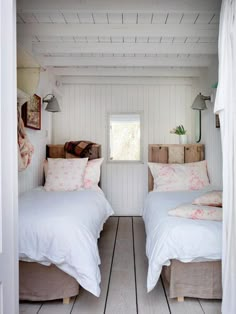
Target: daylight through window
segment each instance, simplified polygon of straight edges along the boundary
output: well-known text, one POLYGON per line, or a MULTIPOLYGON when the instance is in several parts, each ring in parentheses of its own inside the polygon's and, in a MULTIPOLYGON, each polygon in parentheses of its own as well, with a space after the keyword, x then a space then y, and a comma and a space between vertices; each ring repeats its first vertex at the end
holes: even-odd
POLYGON ((133 113, 131 114, 109 114, 109 140, 110 144, 109 155, 109 161, 141 161, 141 114, 133 113))

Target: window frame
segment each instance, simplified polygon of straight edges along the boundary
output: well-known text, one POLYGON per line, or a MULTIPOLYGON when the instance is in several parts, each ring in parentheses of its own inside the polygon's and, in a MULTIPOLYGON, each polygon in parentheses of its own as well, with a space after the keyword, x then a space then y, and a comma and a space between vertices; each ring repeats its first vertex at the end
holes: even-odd
POLYGON ((112 111, 107 113, 107 156, 106 161, 107 163, 118 164, 118 163, 125 164, 142 164, 144 163, 143 154, 143 141, 144 137, 143 126, 143 111, 121 112, 116 112, 112 111), (139 115, 140 117, 140 160, 111 160, 110 157, 110 117, 113 115, 139 115))

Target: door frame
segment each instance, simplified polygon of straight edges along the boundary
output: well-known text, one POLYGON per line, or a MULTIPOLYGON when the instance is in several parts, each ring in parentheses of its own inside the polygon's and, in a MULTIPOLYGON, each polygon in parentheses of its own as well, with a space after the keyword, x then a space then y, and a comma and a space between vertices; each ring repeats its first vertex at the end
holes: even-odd
POLYGON ((0 179, 0 271, 0 314, 7 313, 15 314, 19 313, 18 282, 18 177, 17 173, 18 171, 17 156, 18 152, 17 147, 17 95, 16 72, 16 0, 1 0, 0 5, 0 66, 1 70, 0 79, 0 179))

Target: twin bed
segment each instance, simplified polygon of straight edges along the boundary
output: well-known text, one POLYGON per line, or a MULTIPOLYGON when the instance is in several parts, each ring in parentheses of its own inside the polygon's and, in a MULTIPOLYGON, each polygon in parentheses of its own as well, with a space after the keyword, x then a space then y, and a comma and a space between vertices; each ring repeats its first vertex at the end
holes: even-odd
MULTIPOLYGON (((62 191, 46 192, 42 186, 23 195, 20 199, 20 231, 19 247, 20 259, 20 300, 44 300, 63 299, 63 303, 68 303, 71 297, 78 294, 80 285, 97 297, 100 293, 99 283, 101 279, 99 267, 100 261, 97 242, 105 220, 114 213, 100 188, 66 192, 62 191)), ((149 262, 147 278, 147 290, 151 291, 155 286, 161 274, 169 284, 171 298, 177 297, 180 302, 185 297, 192 297, 216 299, 221 298, 221 222, 217 221, 189 219, 169 216, 168 211, 182 203, 191 202, 197 197, 214 189, 209 185, 200 190, 188 191, 172 191, 152 192, 154 183, 152 174, 149 170, 149 194, 145 202, 143 217, 147 234, 146 251, 149 262)), ((204 145, 149 145, 149 162, 160 163, 189 163, 204 160, 204 145)), ((64 145, 48 145, 47 150, 47 158, 74 158, 75 156, 64 152, 64 145)), ((100 145, 93 145, 89 152, 89 160, 100 158, 100 145)))
MULTIPOLYGON (((191 219, 169 216, 168 211, 184 203, 190 203, 195 199, 206 192, 214 190, 213 186, 209 185, 200 190, 182 191, 153 191, 153 177, 149 169, 149 194, 145 203, 143 215, 147 235, 146 252, 149 262, 147 281, 147 288, 149 292, 154 288, 162 272, 163 277, 169 284, 169 293, 171 298, 177 298, 180 302, 186 297, 194 297, 212 299, 221 299, 222 295, 221 282, 221 246, 222 224, 220 221, 191 219)), ((196 145, 149 145, 149 162, 169 164, 167 163, 188 163, 202 161, 204 158, 204 146, 200 144, 196 145)))
MULTIPOLYGON (((100 188, 92 189, 84 189, 77 191, 45 191, 44 187, 39 187, 22 195, 19 200, 19 243, 20 265, 19 271, 20 275, 20 300, 44 300, 63 299, 63 303, 68 303, 71 296, 77 295, 79 291, 79 285, 98 297, 100 294, 100 288, 99 284, 101 279, 99 267, 100 261, 97 242, 105 220, 114 213, 100 188)), ((47 147, 47 157, 52 158, 71 158, 76 156, 64 152, 64 145, 51 145, 47 147)), ((100 145, 93 145, 89 152, 89 160, 99 160, 100 156, 100 145)))

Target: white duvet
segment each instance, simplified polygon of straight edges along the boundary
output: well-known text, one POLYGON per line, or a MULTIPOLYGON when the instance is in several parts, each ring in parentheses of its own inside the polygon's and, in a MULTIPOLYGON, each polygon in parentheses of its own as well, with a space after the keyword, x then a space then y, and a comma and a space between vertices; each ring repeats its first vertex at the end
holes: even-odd
POLYGON ((149 263, 147 281, 147 288, 148 292, 154 288, 159 278, 163 265, 170 265, 170 259, 176 259, 185 262, 211 260, 217 260, 221 259, 222 249, 222 223, 214 221, 195 220, 168 216, 168 211, 178 205, 191 202, 197 197, 206 192, 206 190, 213 190, 209 186, 207 189, 199 191, 158 192, 150 192, 146 200, 143 215, 147 235, 146 252, 149 263))
POLYGON ((89 190, 66 192, 46 192, 41 188, 24 193, 19 199, 19 254, 20 260, 27 261, 36 261, 45 265, 55 264, 59 268, 73 277, 77 280, 79 284, 96 296, 100 296, 100 282, 101 278, 99 268, 100 260, 97 243, 97 240, 106 220, 113 212, 103 193, 89 190))

